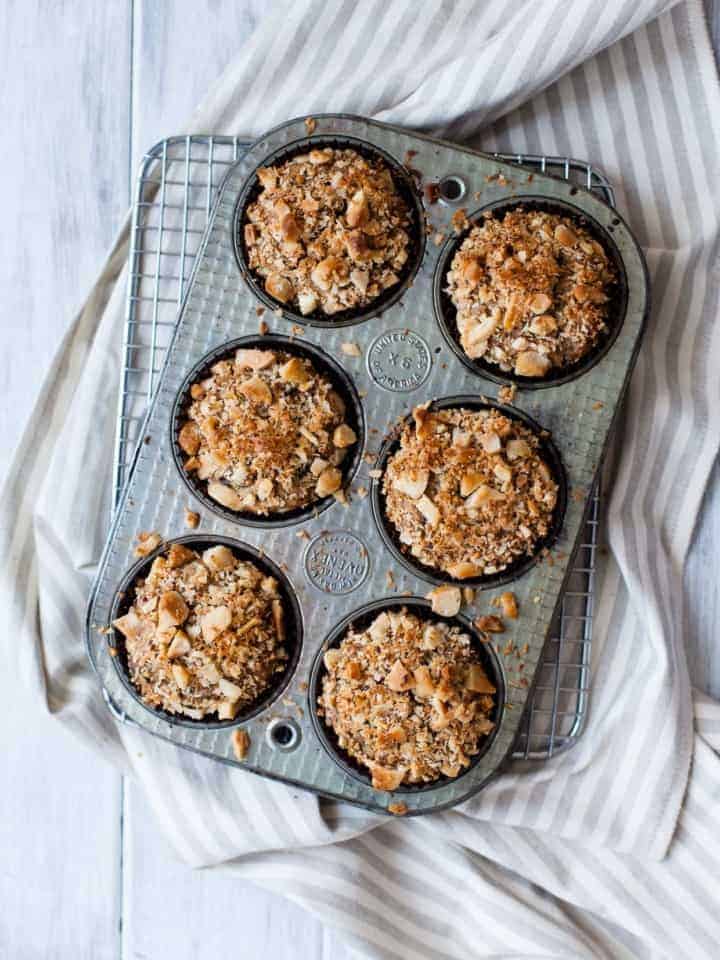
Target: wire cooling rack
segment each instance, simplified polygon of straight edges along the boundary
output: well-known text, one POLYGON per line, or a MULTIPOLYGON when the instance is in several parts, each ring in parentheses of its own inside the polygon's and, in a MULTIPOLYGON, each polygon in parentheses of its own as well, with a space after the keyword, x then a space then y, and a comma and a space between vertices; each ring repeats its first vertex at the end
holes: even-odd
MULTIPOLYGON (((145 411, 154 390, 198 248, 213 205, 215 193, 229 167, 239 159, 248 142, 232 137, 187 135, 162 140, 144 155, 140 167, 133 204, 127 300, 114 463, 114 503, 118 500, 141 433, 145 411)), ((583 542, 577 554, 560 609, 553 624, 536 685, 520 729, 513 757, 520 759, 543 760, 573 745, 582 732, 586 716, 590 683, 590 657, 595 564, 601 496, 596 489, 590 501, 583 542)), ((597 193, 604 201, 614 206, 614 190, 605 177, 588 163, 568 158, 516 154, 497 154, 498 158, 574 182, 597 193)))

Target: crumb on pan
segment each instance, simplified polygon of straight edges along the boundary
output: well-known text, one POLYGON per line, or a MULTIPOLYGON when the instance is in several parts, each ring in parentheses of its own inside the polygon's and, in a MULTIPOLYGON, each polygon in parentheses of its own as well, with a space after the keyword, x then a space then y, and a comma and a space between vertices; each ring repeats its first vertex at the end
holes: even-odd
POLYGON ((519 376, 541 377, 581 360, 607 331, 608 307, 617 278, 615 269, 602 246, 587 229, 574 219, 554 213, 517 208, 498 218, 488 215, 472 228, 453 258, 447 276, 447 290, 457 310, 456 320, 462 348, 471 359, 481 358, 519 376))
POLYGON ((215 714, 222 720, 231 719, 263 695, 271 685, 277 673, 284 671, 288 657, 284 645, 286 631, 285 616, 277 581, 261 572, 253 563, 238 559, 226 545, 215 545, 200 553, 176 542, 154 560, 146 578, 136 582, 131 606, 125 614, 112 624, 124 636, 129 676, 145 704, 197 720, 215 714))
POLYGON ((548 534, 557 500, 558 487, 548 467, 538 452, 539 443, 532 430, 494 410, 477 411, 460 408, 436 411, 420 406, 413 411, 413 422, 405 425, 400 436, 400 447, 388 460, 383 479, 386 516, 399 538, 402 549, 425 564, 460 580, 499 572, 519 558, 536 552, 536 545, 548 534))
POLYGON ((325 651, 325 673, 318 702, 319 714, 335 733, 340 747, 352 758, 370 771, 374 789, 393 791, 402 784, 427 783, 444 776, 455 777, 467 766, 495 725, 490 717, 494 707, 496 691, 473 649, 469 635, 452 623, 424 620, 404 609, 380 613, 364 631, 349 629, 339 646, 325 651))
POLYGON ((191 401, 178 435, 178 444, 186 457, 183 467, 205 486, 208 496, 230 510, 266 515, 305 507, 338 491, 343 483, 342 465, 358 438, 345 419, 345 403, 326 376, 317 371, 309 359, 280 351, 239 348, 234 357, 216 362, 207 378, 191 386, 191 401))
POLYGON ((243 236, 248 263, 270 296, 306 315, 319 313, 330 316, 349 309, 359 309, 373 302, 386 290, 398 284, 410 253, 411 214, 396 186, 389 168, 380 157, 368 158, 351 149, 318 148, 257 172, 262 191, 247 208, 243 236))

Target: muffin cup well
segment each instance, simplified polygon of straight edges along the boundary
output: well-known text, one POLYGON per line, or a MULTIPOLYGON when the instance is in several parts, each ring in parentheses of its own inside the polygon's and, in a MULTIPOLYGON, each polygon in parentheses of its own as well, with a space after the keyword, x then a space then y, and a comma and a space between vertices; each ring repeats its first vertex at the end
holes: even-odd
POLYGON ((356 472, 362 457, 365 427, 362 405, 354 384, 345 371, 321 349, 309 343, 278 335, 244 337, 227 342, 203 357, 186 376, 175 400, 171 418, 171 447, 177 470, 188 489, 207 509, 231 522, 258 528, 273 528, 294 525, 319 514, 335 502, 333 495, 312 502, 305 507, 264 515, 248 511, 233 511, 213 500, 207 493, 206 484, 187 472, 183 465, 184 455, 178 444, 178 437, 187 408, 191 402, 190 391, 192 384, 207 377, 211 367, 219 361, 231 357, 238 348, 273 349, 306 359, 327 378, 345 403, 346 411, 345 421, 354 431, 358 439, 340 466, 344 487, 351 481, 356 472))
POLYGON ((239 196, 233 219, 233 245, 236 259, 243 277, 258 298, 272 310, 280 309, 285 318, 301 324, 332 328, 352 325, 378 315, 399 299, 414 277, 422 261, 425 247, 424 210, 416 184, 409 172, 395 159, 377 146, 356 138, 335 136, 303 139, 281 148, 267 156, 248 179, 239 196), (407 260, 401 272, 399 281, 366 306, 342 311, 329 316, 318 310, 308 315, 271 297, 265 290, 262 281, 249 266, 243 233, 246 208, 257 198, 262 188, 256 172, 258 168, 280 163, 313 149, 322 149, 328 147, 340 150, 351 149, 368 159, 381 160, 390 170, 396 189, 405 202, 410 216, 410 247, 407 260))
POLYGON ((231 720, 212 719, 215 713, 200 721, 182 714, 173 714, 146 703, 130 679, 124 635, 114 627, 107 640, 117 651, 112 660, 117 673, 125 688, 138 704, 155 716, 171 724, 198 729, 219 729, 232 727, 251 719, 276 700, 287 686, 298 664, 303 642, 303 625, 299 604, 294 590, 287 577, 276 564, 250 546, 230 538, 217 535, 199 535, 182 536, 165 541, 150 554, 133 565, 117 588, 112 604, 111 622, 127 613, 134 599, 134 584, 148 574, 153 561, 173 544, 181 544, 195 550, 203 550, 218 545, 226 545, 239 560, 251 562, 263 572, 277 579, 286 619, 287 636, 283 644, 288 654, 286 668, 274 678, 270 687, 258 700, 240 712, 231 720))
POLYGON ((583 210, 561 200, 548 200, 538 197, 524 197, 498 201, 481 208, 469 216, 470 226, 459 235, 447 241, 439 257, 433 281, 433 301, 436 318, 443 336, 454 353, 469 370, 479 376, 501 384, 513 384, 524 389, 541 389, 561 385, 582 376, 605 356, 612 346, 624 322, 628 300, 627 279, 622 257, 609 232, 583 210), (571 365, 551 369, 546 377, 525 377, 510 371, 503 371, 499 365, 482 358, 471 359, 462 347, 456 319, 457 311, 447 290, 447 275, 453 258, 471 230, 488 212, 497 218, 518 207, 528 211, 537 210, 569 217, 591 233, 604 249, 617 274, 617 279, 608 304, 607 324, 608 330, 585 356, 571 365))
POLYGON ((373 480, 371 498, 373 514, 377 528, 386 546, 396 560, 411 573, 435 584, 451 583, 456 585, 482 589, 492 588, 515 581, 539 561, 541 552, 553 544, 562 529, 567 502, 567 479, 559 453, 549 437, 543 435, 543 428, 526 414, 512 407, 495 403, 474 396, 460 395, 434 400, 428 409, 436 411, 457 408, 476 410, 495 410, 520 423, 533 432, 539 442, 539 452, 551 472, 558 487, 558 495, 548 535, 538 542, 532 555, 524 555, 497 573, 461 580, 455 579, 442 570, 424 564, 404 550, 396 530, 386 515, 385 498, 382 487, 388 460, 400 448, 400 435, 403 427, 411 418, 411 413, 386 440, 380 450, 375 466, 382 471, 382 476, 373 480))
POLYGON ((380 612, 391 610, 395 611, 405 608, 423 620, 444 621, 457 626, 470 635, 473 648, 489 678, 496 687, 495 704, 491 716, 495 726, 492 732, 483 739, 479 752, 472 757, 469 765, 456 778, 442 777, 424 784, 402 784, 392 794, 414 794, 440 788, 467 775, 490 748, 501 725, 505 701, 505 678, 500 660, 491 644, 483 642, 480 634, 465 616, 443 617, 433 612, 428 601, 420 597, 383 598, 364 605, 353 612, 336 625, 326 637, 314 658, 311 668, 308 691, 308 707, 313 726, 322 746, 331 759, 348 775, 371 786, 371 777, 369 771, 345 752, 339 745, 335 733, 318 714, 318 698, 325 673, 324 654, 330 648, 339 646, 351 626, 364 630, 380 612))

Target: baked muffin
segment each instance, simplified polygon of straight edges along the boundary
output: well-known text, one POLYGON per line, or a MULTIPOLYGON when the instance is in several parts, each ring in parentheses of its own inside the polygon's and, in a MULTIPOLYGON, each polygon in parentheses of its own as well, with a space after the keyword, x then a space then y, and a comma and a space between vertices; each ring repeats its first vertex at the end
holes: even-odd
POLYGON ((191 400, 178 434, 178 445, 187 456, 183 468, 205 484, 208 496, 227 509, 262 515, 282 513, 307 506, 341 490, 343 480, 342 463, 358 440, 354 431, 345 421, 345 404, 328 378, 317 370, 309 359, 278 350, 260 349, 239 349, 233 357, 214 364, 207 378, 190 386, 191 400))
POLYGON ((284 646, 286 635, 284 611, 277 581, 246 560, 239 560, 226 545, 216 545, 199 553, 177 542, 153 561, 148 576, 134 585, 133 601, 127 612, 112 624, 124 636, 129 678, 147 705, 198 720, 214 715, 220 720, 230 720, 263 696, 286 666, 288 656, 284 646))
POLYGON ((453 257, 447 276, 447 291, 457 311, 456 321, 462 347, 469 358, 484 360, 521 376, 542 377, 581 361, 608 331, 608 307, 617 279, 616 271, 602 245, 577 221, 554 213, 516 208, 497 218, 487 214, 468 234, 453 257))
POLYGON ((559 489, 547 465, 539 454, 539 443, 533 432, 519 422, 495 410, 450 409, 431 411, 425 406, 415 408, 412 421, 402 429, 399 449, 389 458, 382 481, 386 515, 404 549, 423 564, 444 572, 454 579, 466 579, 499 572, 523 556, 533 554, 550 529, 559 489))
POLYGON ((496 692, 471 644, 471 637, 459 627, 444 621, 426 621, 405 609, 380 613, 364 631, 349 629, 339 646, 325 652, 325 668, 317 711, 337 737, 338 745, 359 764, 370 770, 373 788, 393 791, 402 784, 428 783, 442 777, 454 777, 467 767, 494 726, 492 716, 496 692))
POLYGON ((397 189, 388 166, 379 158, 368 158, 351 149, 317 149, 257 172, 262 188, 256 200, 246 208, 243 236, 248 264, 270 296, 306 315, 319 313, 329 316, 345 310, 359 310, 369 305, 385 291, 399 283, 410 252, 411 213, 397 189))

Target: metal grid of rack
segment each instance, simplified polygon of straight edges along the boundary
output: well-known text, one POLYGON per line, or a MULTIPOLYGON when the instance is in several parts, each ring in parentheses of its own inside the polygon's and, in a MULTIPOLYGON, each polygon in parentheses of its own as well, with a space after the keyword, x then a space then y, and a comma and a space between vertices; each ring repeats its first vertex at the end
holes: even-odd
MULTIPOLYGON (((237 161, 248 143, 237 138, 187 135, 164 139, 143 156, 133 204, 127 301, 114 464, 114 503, 118 500, 140 436, 146 407, 153 393, 193 264, 218 188, 227 169, 237 161)), ((571 746, 579 738, 585 722, 590 684, 590 658, 595 561, 601 497, 596 490, 590 502, 585 532, 559 611, 554 620, 535 687, 516 741, 514 758, 543 760, 571 746)), ((614 204, 613 188, 604 176, 587 163, 568 158, 498 153, 498 158, 574 182, 597 193, 607 203, 614 204)))

